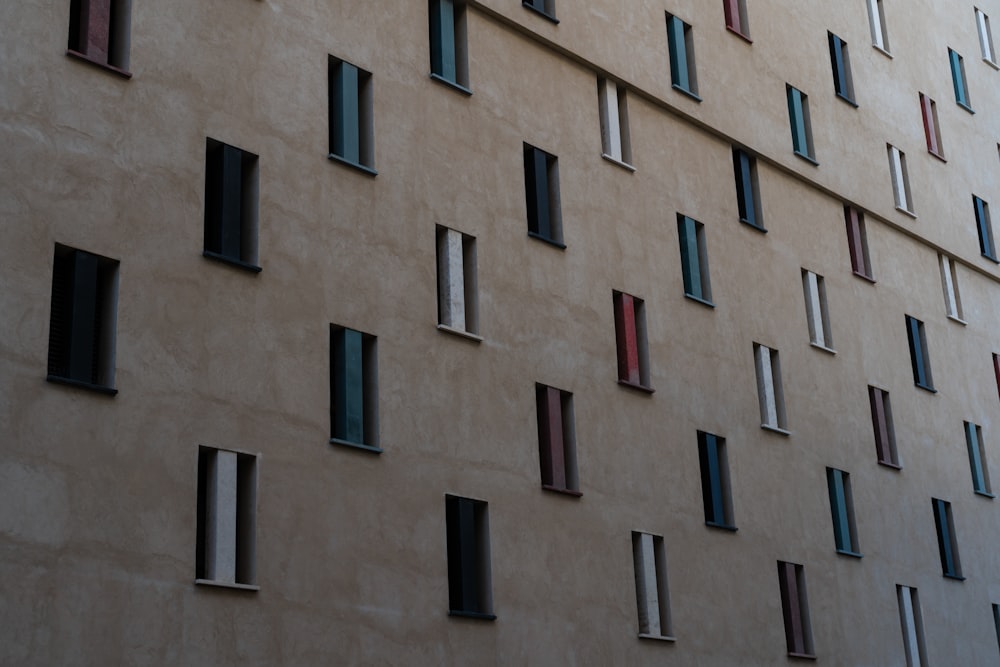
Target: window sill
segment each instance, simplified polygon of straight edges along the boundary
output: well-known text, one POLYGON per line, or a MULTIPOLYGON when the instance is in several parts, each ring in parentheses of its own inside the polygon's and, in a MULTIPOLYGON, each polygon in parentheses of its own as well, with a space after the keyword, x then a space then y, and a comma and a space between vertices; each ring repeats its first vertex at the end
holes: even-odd
POLYGON ((570 489, 544 484, 540 485, 543 490, 559 494, 578 498, 583 496, 582 492, 570 489))
POLYGON ((944 163, 947 163, 947 159, 945 158, 943 154, 928 149, 928 153, 939 160, 944 163))
POLYGON ((956 581, 963 582, 967 579, 965 577, 959 574, 947 573, 943 573, 943 577, 956 581))
POLYGON ((547 19, 555 24, 559 24, 559 21, 556 17, 536 8, 532 5, 527 3, 528 2, 523 2, 522 5, 524 8, 529 10, 547 19))
POLYGON ((199 586, 208 586, 248 591, 254 592, 260 590, 260 586, 256 585, 235 583, 206 579, 195 579, 194 583, 199 586))
POLYGON ((882 47, 876 44, 872 44, 873 48, 881 53, 892 60, 894 57, 889 51, 882 47))
POLYGON ((866 281, 872 284, 876 284, 877 282, 872 276, 856 271, 852 271, 853 275, 866 281))
POLYGON ((442 332, 458 336, 479 343, 483 341, 483 337, 471 332, 459 329, 443 324, 438 324, 437 329, 442 332))
POLYGON ((672 643, 677 641, 674 636, 664 635, 656 635, 645 633, 639 633, 637 638, 649 640, 654 640, 672 643))
POLYGON ((902 213, 910 218, 917 219, 917 215, 912 211, 901 207, 897 205, 895 208, 898 212, 902 213))
POLYGON ((710 301, 694 295, 687 292, 683 295, 688 299, 695 302, 710 308, 713 309, 716 307, 714 303, 710 301))
POLYGON ((860 107, 856 102, 856 101, 845 95, 839 92, 835 92, 836 97, 845 103, 856 109, 860 107))
POLYGON ((811 156, 805 153, 798 151, 793 150, 793 154, 799 158, 811 164, 816 167, 820 164, 811 156))
POLYGON ((739 218, 740 222, 746 226, 751 228, 759 232, 766 234, 768 230, 762 226, 743 218, 739 218))
POLYGON ((1000 70, 1000 65, 997 63, 988 59, 984 58, 983 57, 982 61, 991 67, 996 70, 1000 70))
POLYGON ((710 528, 719 530, 731 533, 735 533, 739 530, 736 526, 709 521, 705 521, 705 525, 710 528))
POLYGON ((334 445, 338 445, 369 452, 376 454, 381 454, 384 450, 375 446, 343 440, 338 438, 329 438, 329 444, 334 445))
POLYGON ((863 559, 863 554, 854 551, 837 549, 836 552, 839 555, 856 559, 863 559))
POLYGON ((784 436, 790 436, 791 432, 783 428, 776 426, 765 424, 761 424, 761 429, 768 431, 784 436))
POLYGON ((995 498, 995 494, 988 492, 984 491, 974 490, 974 493, 978 496, 991 500, 995 498))
POLYGON ((788 652, 788 657, 793 658, 813 661, 817 660, 817 656, 814 654, 802 653, 792 652, 788 652))
POLYGON ((429 74, 429 78, 445 86, 461 93, 468 97, 474 93, 470 89, 465 86, 433 72, 429 74))
POLYGON ((981 253, 982 256, 994 263, 1000 264, 1000 260, 999 260, 994 256, 985 253, 981 253))
POLYGON ((973 109, 972 107, 967 104, 962 102, 956 101, 956 104, 971 114, 975 114, 976 113, 973 109))
POLYGON ((630 172, 634 173, 636 169, 633 165, 618 159, 606 153, 602 153, 602 158, 608 161, 621 167, 630 172))
POLYGON ((535 239, 543 242, 547 244, 558 248, 562 250, 565 250, 567 246, 563 243, 559 241, 543 236, 537 232, 533 232, 529 230, 528 232, 528 236, 535 239))
POLYGON ((93 59, 86 55, 80 52, 68 49, 65 54, 72 58, 92 65, 104 70, 115 74, 125 79, 132 79, 132 73, 110 64, 93 59))
POLYGON ((947 319, 963 326, 967 326, 967 322, 963 319, 959 317, 951 315, 947 315, 947 319))
POLYGON ((837 353, 835 349, 825 346, 815 342, 810 342, 810 346, 814 348, 830 354, 835 356, 837 353))
POLYGON ((935 394, 937 393, 937 390, 933 388, 933 386, 928 385, 917 382, 915 382, 915 386, 924 390, 930 393, 935 394))
POLYGON ((377 176, 378 172, 374 169, 365 165, 350 160, 330 152, 327 157, 331 161, 348 166, 361 172, 371 176, 377 176))
POLYGON ((652 387, 628 381, 629 380, 618 379, 617 381, 619 385, 633 389, 648 394, 652 394, 656 391, 652 387))
POLYGON ((263 269, 258 266, 218 253, 206 250, 202 252, 204 257, 238 268, 254 273, 260 273, 263 269))
POLYGON ((902 471, 902 466, 898 464, 889 461, 879 460, 878 464, 898 472, 902 471))
POLYGON ((753 42, 749 35, 743 33, 730 26, 727 25, 726 28, 729 32, 739 37, 745 41, 749 44, 752 44, 753 42))
POLYGON ((683 87, 677 84, 672 84, 672 88, 677 91, 689 97, 699 103, 700 103, 704 100, 694 92, 683 87))
POLYGON ((50 374, 46 375, 46 381, 59 384, 81 388, 105 395, 114 396, 118 393, 118 390, 112 387, 108 387, 94 384, 83 381, 50 374))
POLYGON ((451 617, 466 618, 487 621, 495 621, 497 617, 495 614, 489 613, 475 612, 460 610, 449 610, 447 614, 451 617))

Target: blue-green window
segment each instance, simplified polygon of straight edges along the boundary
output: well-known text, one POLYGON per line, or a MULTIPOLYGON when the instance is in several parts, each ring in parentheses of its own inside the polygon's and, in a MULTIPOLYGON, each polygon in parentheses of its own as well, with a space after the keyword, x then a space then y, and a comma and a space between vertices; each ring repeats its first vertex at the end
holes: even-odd
POLYGON ((466 6, 464 0, 429 0, 429 22, 431 69, 431 77, 459 87, 463 92, 468 92, 468 66, 465 10, 466 6))
POLYGON ((762 231, 766 231, 763 225, 760 207, 758 182, 755 157, 741 149, 733 148, 733 160, 738 203, 739 218, 741 222, 752 226, 762 231))
POLYGON ((972 113, 973 111, 967 88, 963 57, 949 47, 948 52, 956 101, 961 106, 972 113))
POLYGON ((954 524, 950 502, 934 498, 932 500, 938 543, 943 575, 950 578, 963 579, 954 524))
POLYGON ((675 16, 667 14, 667 32, 672 86, 677 89, 698 99, 698 88, 696 72, 694 47, 691 26, 675 16))
POLYGON ((375 337, 355 330, 331 324, 330 331, 330 383, 331 443, 353 446, 379 452, 377 418, 377 369, 375 337))
POLYGON ((786 92, 791 132, 793 144, 793 150, 796 154, 815 163, 815 155, 812 136, 812 131, 808 103, 808 96, 796 88, 786 84, 786 92))
POLYGON ((986 459, 981 426, 970 422, 964 422, 965 431, 974 491, 978 494, 993 498, 986 459))
POLYGON ((994 262, 998 262, 994 242, 988 203, 977 196, 973 195, 973 199, 981 254, 994 262))
POLYGON ((712 301, 705 236, 704 225, 687 216, 677 214, 678 233, 685 295, 708 305, 712 305, 712 301))
POLYGON ((372 108, 372 75, 352 64, 330 56, 328 67, 329 101, 329 158, 352 166, 374 175, 373 125, 372 108))
POLYGON ((699 452, 705 520, 706 524, 713 527, 735 530, 728 463, 726 453, 725 439, 715 435, 699 431, 697 435, 699 452))
POLYGON ((855 106, 855 98, 848 46, 840 37, 828 31, 828 38, 835 92, 838 97, 855 106))
POLYGON ((934 392, 925 331, 923 322, 907 315, 905 316, 913 377, 916 385, 929 391, 934 392))
POLYGON ((838 553, 853 556, 860 557, 854 510, 853 498, 849 473, 837 469, 826 468, 827 480, 836 549, 838 553))

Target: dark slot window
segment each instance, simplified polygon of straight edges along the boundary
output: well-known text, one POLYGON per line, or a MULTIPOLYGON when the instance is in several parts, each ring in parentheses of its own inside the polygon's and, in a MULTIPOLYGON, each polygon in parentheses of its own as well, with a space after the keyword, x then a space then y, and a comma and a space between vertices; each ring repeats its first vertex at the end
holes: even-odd
POLYGON ((261 270, 258 264, 258 159, 256 155, 213 139, 207 139, 206 154, 206 187, 205 204, 204 255, 256 272, 261 270))
POLYGON ((449 614, 494 621, 491 576, 488 506, 486 502, 448 495, 446 499, 447 549, 449 592, 449 614))

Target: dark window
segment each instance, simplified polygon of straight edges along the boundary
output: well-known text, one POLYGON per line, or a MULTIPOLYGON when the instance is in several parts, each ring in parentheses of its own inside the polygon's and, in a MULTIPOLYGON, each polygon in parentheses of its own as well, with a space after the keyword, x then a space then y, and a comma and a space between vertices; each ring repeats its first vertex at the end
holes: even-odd
POLYGON ((812 136, 811 119, 809 111, 808 96, 796 88, 786 84, 786 93, 793 147, 793 153, 815 163, 815 153, 812 136))
POLYGON ((860 557, 854 510, 853 496, 849 473, 828 467, 826 471, 835 542, 837 552, 846 555, 860 557))
POLYGON ((852 269, 854 274, 874 282, 869 251, 863 212, 849 205, 845 205, 844 210, 852 269))
POLYGON ((938 499, 932 499, 934 515, 943 575, 949 578, 963 580, 956 536, 952 514, 951 503, 938 499))
POLYGON ((730 481, 725 439, 715 435, 699 431, 697 435, 705 519, 706 525, 735 531, 730 481))
POLYGON ((765 231, 762 220, 759 197, 759 190, 756 165, 756 158, 741 149, 733 148, 733 157, 739 216, 740 221, 761 231, 765 231))
POLYGON ((889 392, 870 385, 868 388, 878 463, 891 467, 896 468, 901 468, 896 446, 889 392))
POLYGON ((989 207, 988 203, 977 196, 973 195, 973 200, 981 254, 994 262, 998 262, 995 248, 989 207))
POLYGON ((906 320, 909 348, 914 380, 916 385, 929 391, 934 391, 925 332, 923 322, 907 315, 906 320))
POLYGON ((466 5, 464 0, 429 0, 429 23, 432 77, 461 88, 464 92, 468 92, 469 81, 466 20, 466 5))
POLYGON ((969 422, 964 422, 966 439, 974 490, 978 494, 990 498, 994 497, 991 491, 989 472, 986 459, 986 449, 983 441, 982 426, 969 422))
POLYGON ((449 614, 490 620, 494 620, 492 596, 488 507, 486 502, 450 495, 446 495, 447 551, 449 591, 449 614))
POLYGON ((330 159, 348 164, 372 175, 376 174, 374 167, 373 106, 372 75, 352 64, 330 56, 328 62, 330 159))
POLYGON ((330 325, 330 347, 331 443, 358 447, 376 452, 382 452, 378 445, 376 337, 343 327, 330 325))
POLYGON ((563 242, 559 195, 557 157, 525 143, 523 149, 528 227, 529 235, 564 248, 563 242))
POLYGON ((217 259, 257 272, 261 270, 258 264, 258 156, 213 139, 207 139, 206 154, 206 175, 204 253, 206 257, 217 259))
POLYGON ((855 97, 848 45, 838 36, 828 31, 828 39, 835 90, 836 95, 852 105, 856 106, 855 97))
POLYGON ((106 67, 125 77, 132 76, 128 71, 129 63, 131 0, 71 0, 69 33, 67 54, 106 67))
POLYGON ((712 300, 704 225, 686 216, 678 214, 677 220, 684 288, 686 296, 707 305, 712 305, 712 300))
POLYGON ((549 386, 536 384, 536 400, 537 420, 542 486, 546 489, 580 496, 576 456, 575 431, 572 398, 572 394, 549 386))
POLYGON ((815 658, 803 566, 778 560, 777 566, 787 649, 788 654, 793 657, 815 658))

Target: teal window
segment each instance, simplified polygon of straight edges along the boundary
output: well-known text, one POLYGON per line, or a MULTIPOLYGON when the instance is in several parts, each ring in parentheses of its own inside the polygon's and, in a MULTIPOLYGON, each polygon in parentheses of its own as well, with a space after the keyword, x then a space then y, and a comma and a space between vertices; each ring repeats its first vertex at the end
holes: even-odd
POLYGON ((687 216, 677 214, 677 222, 685 296, 708 305, 712 305, 712 301, 705 236, 704 225, 687 216))
POLYGON ((965 433, 968 451, 974 491, 978 494, 988 497, 993 498, 986 459, 981 426, 970 422, 964 422, 965 433))
POLYGON ((949 47, 948 52, 955 95, 957 104, 970 112, 974 112, 972 108, 967 88, 963 57, 949 47))
POLYGON ((706 525, 729 530, 735 530, 729 472, 725 439, 709 433, 699 431, 697 435, 705 519, 706 525))
POLYGON ((853 497, 849 473, 837 469, 827 468, 826 470, 836 549, 838 553, 851 556, 860 557, 854 510, 853 497))
POLYGON ((467 40, 466 25, 466 6, 464 0, 429 0, 429 22, 431 69, 431 77, 457 87, 464 92, 469 93, 467 40))
POLYGON ((964 580, 962 575, 957 540, 952 513, 951 503, 937 498, 932 500, 938 543, 943 575, 949 578, 964 580))
POLYGON ((828 31, 828 38, 835 91, 836 95, 853 106, 857 106, 855 102, 855 98, 848 46, 840 37, 828 31))
POLYGON ((522 4, 524 7, 534 11, 554 22, 558 23, 555 12, 555 0, 522 0, 522 4))
POLYGON ((733 160, 739 217, 740 221, 762 231, 766 231, 763 225, 760 204, 759 189, 755 157, 740 148, 733 148, 733 160))
POLYGON ((667 30, 671 77, 672 87, 699 100, 698 93, 698 86, 695 65, 695 58, 693 38, 691 26, 675 16, 667 14, 667 30))
POLYGON ((926 336, 923 322, 907 315, 905 318, 908 338, 910 355, 914 381, 917 386, 932 392, 935 391, 932 380, 926 336))
POLYGON ((376 337, 355 330, 331 324, 330 331, 330 349, 331 443, 363 448, 377 453, 383 451, 378 447, 376 337))
POLYGON ((973 195, 973 199, 981 254, 994 262, 998 262, 994 241, 988 203, 977 196, 973 195))
POLYGON ((354 65, 330 56, 328 67, 329 101, 329 133, 330 137, 329 158, 359 169, 372 175, 377 173, 374 169, 372 99, 372 75, 354 65))
POLYGON ((796 88, 786 84, 786 92, 794 154, 815 163, 815 155, 812 136, 812 131, 808 103, 808 96, 796 88))

